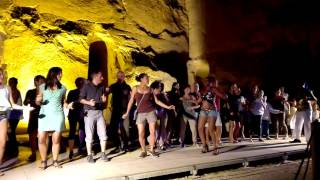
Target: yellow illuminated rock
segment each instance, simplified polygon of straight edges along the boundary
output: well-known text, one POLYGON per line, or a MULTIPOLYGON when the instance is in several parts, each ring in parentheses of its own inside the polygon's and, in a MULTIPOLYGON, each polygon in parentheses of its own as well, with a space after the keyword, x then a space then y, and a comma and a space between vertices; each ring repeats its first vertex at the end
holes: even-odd
POLYGON ((87 77, 88 70, 89 48, 91 43, 102 40, 106 45, 107 52, 108 78, 109 85, 116 81, 116 71, 122 70, 126 73, 129 85, 137 84, 133 77, 142 72, 148 73, 151 77, 150 81, 161 80, 165 83, 165 89, 168 90, 176 79, 163 71, 154 71, 149 67, 140 67, 135 65, 135 61, 132 56, 132 52, 144 54, 151 59, 160 53, 175 52, 182 53, 188 52, 188 19, 184 0, 146 0, 142 1, 136 0, 0 0, 0 66, 4 66, 8 77, 18 77, 19 85, 23 97, 28 89, 33 88, 33 76, 40 74, 45 76, 49 68, 56 66, 62 67, 63 73, 62 83, 67 86, 68 90, 75 88, 74 81, 78 76, 87 77))
POLYGON ((53 66, 59 66, 63 68, 64 76, 62 82, 67 85, 68 89, 74 88, 73 82, 76 77, 80 76, 87 77, 89 47, 92 42, 99 41, 105 41, 108 52, 108 79, 110 84, 116 80, 115 73, 119 70, 125 71, 128 77, 132 77, 136 74, 146 70, 150 75, 154 74, 158 77, 165 76, 164 80, 167 89, 175 79, 169 78, 161 71, 155 72, 145 67, 141 69, 135 67, 132 57, 131 52, 145 53, 152 57, 159 53, 163 53, 172 51, 183 52, 188 52, 188 43, 187 30, 188 24, 184 6, 184 1, 179 1, 182 8, 175 8, 170 5, 170 1, 160 0, 139 1, 135 0, 124 0, 120 1, 114 0, 63 0, 13 0, 5 0, 0 2, 0 31, 6 33, 6 39, 3 46, 3 58, 0 63, 6 65, 6 70, 9 77, 17 77, 19 80, 19 86, 23 94, 33 86, 32 78, 38 74, 46 74, 48 69, 53 66), (150 49, 145 51, 146 48, 150 49))

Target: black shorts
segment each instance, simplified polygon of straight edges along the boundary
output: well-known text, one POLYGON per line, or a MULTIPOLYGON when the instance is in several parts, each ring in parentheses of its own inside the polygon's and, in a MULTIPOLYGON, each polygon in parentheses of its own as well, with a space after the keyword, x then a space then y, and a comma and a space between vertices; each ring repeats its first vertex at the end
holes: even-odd
POLYGON ((229 112, 227 117, 228 119, 230 121, 240 122, 240 113, 238 112, 233 112, 232 116, 229 112))

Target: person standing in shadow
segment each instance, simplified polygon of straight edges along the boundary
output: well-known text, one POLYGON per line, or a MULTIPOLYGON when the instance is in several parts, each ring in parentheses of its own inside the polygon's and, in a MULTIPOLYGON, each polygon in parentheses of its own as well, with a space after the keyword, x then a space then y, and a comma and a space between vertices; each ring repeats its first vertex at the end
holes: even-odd
POLYGON ((44 84, 45 82, 45 77, 41 75, 37 75, 34 79, 34 84, 36 88, 28 90, 26 94, 25 99, 23 103, 25 106, 29 106, 28 105, 36 109, 34 109, 34 110, 29 113, 29 118, 27 131, 29 136, 29 143, 31 150, 31 154, 28 159, 28 161, 33 162, 36 160, 37 141, 38 129, 38 121, 40 109, 40 106, 36 104, 36 99, 37 93, 39 90, 40 85, 44 84))

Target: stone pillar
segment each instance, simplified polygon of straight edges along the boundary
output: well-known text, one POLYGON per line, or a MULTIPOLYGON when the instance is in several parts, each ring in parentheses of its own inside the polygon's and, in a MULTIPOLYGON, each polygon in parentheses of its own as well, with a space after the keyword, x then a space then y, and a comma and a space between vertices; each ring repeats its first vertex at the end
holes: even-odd
POLYGON ((187 63, 188 75, 188 82, 191 86, 195 81, 195 76, 206 77, 209 73, 210 70, 209 65, 206 60, 205 52, 206 46, 205 40, 206 36, 205 15, 205 1, 203 0, 197 1, 199 0, 186 0, 186 5, 188 13, 189 25, 189 55, 190 59, 187 63))

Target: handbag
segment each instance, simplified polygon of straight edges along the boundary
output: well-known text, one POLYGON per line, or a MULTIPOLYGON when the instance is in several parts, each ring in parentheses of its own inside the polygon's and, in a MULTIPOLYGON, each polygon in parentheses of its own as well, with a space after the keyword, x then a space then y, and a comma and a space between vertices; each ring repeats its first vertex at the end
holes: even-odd
POLYGON ((134 113, 133 120, 135 121, 137 118, 138 111, 137 111, 140 106, 141 103, 145 95, 145 93, 144 93, 139 103, 138 104, 136 109, 134 113))

